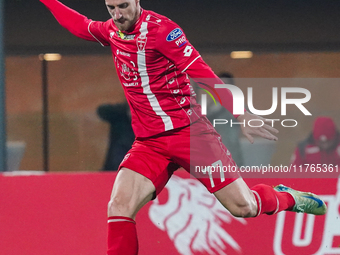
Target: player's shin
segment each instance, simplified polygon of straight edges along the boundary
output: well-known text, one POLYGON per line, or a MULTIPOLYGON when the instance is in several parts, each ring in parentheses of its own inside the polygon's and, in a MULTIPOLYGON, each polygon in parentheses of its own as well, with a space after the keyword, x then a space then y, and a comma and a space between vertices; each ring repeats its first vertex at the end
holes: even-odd
POLYGON ((258 216, 261 214, 274 214, 284 210, 290 210, 295 204, 295 202, 292 196, 288 193, 281 193, 276 191, 270 186, 263 184, 258 184, 251 188, 252 191, 256 199, 256 200, 258 207, 258 212, 256 216, 258 216))
POLYGON ((107 255, 138 255, 138 242, 136 228, 136 224, 134 220, 130 218, 118 216, 108 217, 108 248, 107 255))

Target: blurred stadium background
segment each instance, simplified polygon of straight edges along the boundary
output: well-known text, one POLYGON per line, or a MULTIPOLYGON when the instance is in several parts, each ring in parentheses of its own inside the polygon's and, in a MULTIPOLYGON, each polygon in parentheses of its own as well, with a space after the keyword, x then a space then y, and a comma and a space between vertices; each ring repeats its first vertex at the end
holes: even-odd
MULTIPOLYGON (((76 38, 60 26, 38 0, 4 0, 6 83, 7 140, 22 141, 26 142, 26 150, 19 169, 32 170, 42 169, 41 82, 41 62, 37 56, 41 53, 60 53, 63 57, 61 61, 49 63, 48 74, 49 85, 50 137, 50 171, 71 171, 83 170, 96 171, 101 168, 107 147, 108 126, 96 116, 95 110, 101 103, 115 103, 124 101, 124 96, 114 69, 110 49, 76 38)), ((227 72, 232 73, 235 78, 339 78, 338 66, 340 66, 340 19, 339 15, 340 5, 338 1, 299 0, 265 1, 176 1, 159 1, 143 0, 141 4, 146 9, 151 9, 167 16, 178 23, 184 30, 192 43, 201 53, 204 59, 216 73, 227 72), (253 52, 253 57, 248 59, 231 59, 230 52, 240 50, 248 50, 253 52)), ((296 111, 290 111, 291 115, 286 117, 297 119, 301 125, 291 133, 281 129, 280 139, 272 159, 273 164, 287 164, 297 140, 303 139, 311 129, 311 124, 315 116, 322 114, 333 116, 340 127, 339 108, 336 103, 340 91, 340 85, 315 86, 311 89, 312 99, 308 106, 312 111, 313 117, 305 117, 296 111)), ((93 19, 106 20, 110 17, 106 12, 104 1, 76 0, 65 0, 64 3, 93 19)), ((258 86, 254 88, 255 105, 260 109, 267 109, 271 101, 271 88, 258 86)), ((242 88, 242 84, 235 84, 242 88)))
MULTIPOLYGON (((60 53, 63 57, 61 61, 49 63, 48 74, 49 85, 50 137, 50 171, 71 171, 83 170, 96 171, 100 169, 105 156, 107 145, 108 126, 96 116, 95 110, 101 103, 115 103, 124 101, 123 91, 119 84, 113 65, 110 49, 76 38, 60 26, 38 0, 6 0, 4 12, 6 79, 6 96, 7 140, 22 141, 26 142, 26 150, 19 169, 32 170, 42 169, 41 82, 41 62, 37 56, 41 53, 60 53)), ((142 6, 168 16, 183 28, 192 44, 200 51, 204 59, 216 73, 225 72, 232 73, 235 78, 339 78, 338 67, 340 63, 340 19, 339 15, 340 5, 338 1, 299 0, 265 1, 196 1, 161 1, 142 0, 142 6), (253 52, 253 57, 248 59, 231 59, 230 52, 240 50, 248 50, 253 52)), ((308 106, 312 111, 313 117, 305 117, 292 110, 287 118, 296 118, 299 122, 300 126, 291 133, 281 129, 280 140, 271 161, 274 164, 287 164, 297 140, 303 139, 311 129, 311 124, 315 116, 322 114, 333 116, 340 127, 338 100, 340 85, 320 86, 311 89, 312 99, 308 106)), ((106 20, 110 17, 106 12, 104 1, 76 0, 65 0, 64 3, 93 19, 106 20)), ((255 98, 254 104, 260 109, 267 109, 271 101, 271 88, 259 86, 254 88, 255 98)), ((235 84, 242 88, 242 84, 235 84)))

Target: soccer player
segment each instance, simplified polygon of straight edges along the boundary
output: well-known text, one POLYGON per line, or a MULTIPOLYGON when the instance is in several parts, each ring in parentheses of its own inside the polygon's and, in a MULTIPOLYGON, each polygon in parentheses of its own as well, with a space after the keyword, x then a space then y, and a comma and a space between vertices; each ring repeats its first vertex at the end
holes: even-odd
MULTIPOLYGON (((175 170, 182 167, 188 171, 194 166, 235 166, 228 149, 221 143, 220 138, 209 121, 201 113, 201 108, 196 102, 188 77, 195 79, 202 87, 214 94, 214 84, 223 84, 187 39, 180 27, 176 23, 161 15, 141 8, 139 0, 106 0, 105 3, 108 11, 112 18, 104 22, 93 21, 55 0, 40 0, 52 13, 59 23, 76 36, 111 47, 115 66, 131 110, 132 124, 136 139, 120 165, 108 207, 108 255, 130 255, 138 253, 138 244, 135 223, 135 217, 138 211, 161 191, 175 170)), ((249 189, 242 178, 236 175, 224 175, 219 173, 215 177, 210 171, 195 175, 201 182, 235 217, 255 217, 263 213, 272 214, 285 210, 315 214, 326 214, 326 204, 315 195, 301 192, 279 185, 274 188, 261 184, 249 189)), ((266 124, 260 127, 241 126, 243 134, 252 142, 254 134, 271 140, 277 140, 276 136, 277 130, 266 124)), ((230 90, 220 89, 218 93, 225 108, 233 113, 233 100, 230 90)), ((264 119, 246 112, 242 115, 235 116, 240 123, 247 123, 251 119, 264 119)))

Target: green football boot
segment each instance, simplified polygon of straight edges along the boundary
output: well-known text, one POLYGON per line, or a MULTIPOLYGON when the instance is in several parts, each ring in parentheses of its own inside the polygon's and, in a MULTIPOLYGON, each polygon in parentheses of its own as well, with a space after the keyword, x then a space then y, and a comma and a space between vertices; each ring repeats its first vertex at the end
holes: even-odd
POLYGON ((326 214, 327 210, 327 207, 324 201, 318 196, 312 193, 308 192, 304 192, 298 191, 280 184, 273 189, 279 192, 287 192, 292 195, 295 201, 295 205, 292 210, 294 212, 300 213, 304 213, 318 215, 322 215, 326 214))

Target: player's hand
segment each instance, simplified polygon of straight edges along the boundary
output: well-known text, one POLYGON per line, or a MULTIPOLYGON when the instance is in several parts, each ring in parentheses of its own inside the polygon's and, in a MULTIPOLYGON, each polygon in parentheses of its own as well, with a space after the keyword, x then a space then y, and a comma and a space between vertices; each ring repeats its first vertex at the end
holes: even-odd
POLYGON ((279 131, 266 123, 272 122, 259 116, 252 114, 246 111, 244 115, 241 115, 236 119, 240 122, 245 123, 245 125, 241 124, 241 128, 242 132, 247 138, 252 144, 254 141, 253 135, 259 136, 269 140, 273 140, 276 141, 279 139, 274 135, 271 133, 277 134, 279 131), (248 123, 249 120, 253 120, 249 123, 253 126, 249 126, 248 123), (261 123, 265 123, 262 126, 261 123), (255 121, 255 120, 259 120, 260 121, 255 121))

